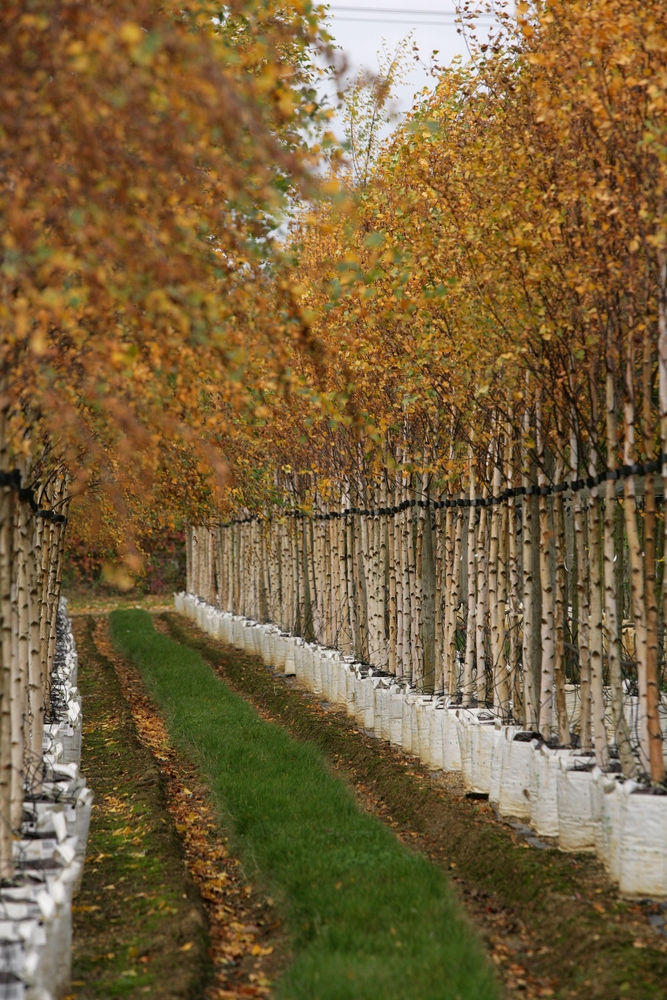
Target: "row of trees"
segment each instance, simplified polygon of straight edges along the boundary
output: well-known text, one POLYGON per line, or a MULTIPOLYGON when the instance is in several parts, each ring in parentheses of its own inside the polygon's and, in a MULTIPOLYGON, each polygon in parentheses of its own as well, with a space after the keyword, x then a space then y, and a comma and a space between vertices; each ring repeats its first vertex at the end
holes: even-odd
MULTIPOLYGON (((281 514, 294 507, 304 513, 393 506, 403 498, 496 497, 507 487, 536 487, 611 474, 587 489, 455 512, 383 515, 344 529, 328 545, 352 561, 352 581, 361 552, 366 590, 366 636, 357 650, 384 666, 400 629, 391 594, 410 564, 410 676, 418 684, 428 675, 453 683, 451 665, 431 668, 423 612, 435 592, 433 648, 448 649, 454 614, 465 653, 457 686, 466 700, 484 689, 488 672, 498 671, 492 687, 500 707, 511 697, 512 677, 521 672, 525 720, 547 734, 569 739, 562 688, 571 679, 581 686, 580 739, 607 761, 604 697, 611 698, 613 739, 629 771, 633 766, 621 706, 624 691, 637 689, 640 707, 638 766, 659 782, 664 778, 660 724, 664 622, 663 553, 667 431, 667 150, 664 141, 667 100, 667 32, 660 3, 614 0, 519 5, 517 21, 465 67, 453 66, 386 147, 347 215, 338 205, 313 208, 294 229, 292 281, 313 339, 312 357, 293 360, 298 389, 289 400, 265 392, 266 425, 248 428, 228 509, 272 518, 265 560, 270 574, 273 559, 312 549, 314 567, 321 558, 318 521, 295 543, 296 521, 279 528, 281 514), (430 544, 436 583, 424 578, 424 553, 430 544)), ((330 624, 337 614, 313 608, 330 624)))
POLYGON ((358 611, 364 627, 348 621, 349 642, 417 682, 458 686, 467 700, 481 693, 483 677, 504 711, 522 675, 526 719, 565 738, 561 684, 575 680, 587 694, 582 698, 583 741, 602 726, 601 689, 611 691, 615 739, 622 753, 620 699, 624 678, 637 685, 642 721, 639 765, 662 780, 659 730, 663 611, 663 477, 624 475, 582 492, 457 511, 454 508, 333 523, 294 519, 280 527, 286 510, 308 513, 396 506, 403 499, 496 495, 507 486, 540 486, 658 460, 667 451, 666 32, 658 0, 590 0, 519 6, 517 20, 468 64, 444 72, 436 91, 409 117, 376 162, 351 186, 342 165, 333 162, 329 201, 317 198, 311 167, 328 143, 312 50, 327 43, 308 3, 232 2, 219 11, 204 4, 13 2, 1 9, 3 85, 0 95, 0 212, 4 221, 0 272, 0 410, 4 413, 3 470, 23 469, 22 483, 38 490, 65 482, 68 497, 89 489, 101 521, 110 525, 127 570, 138 567, 131 521, 204 523, 212 517, 273 515, 261 573, 289 575, 288 550, 338 574, 336 610, 305 603, 308 560, 279 614, 332 637, 343 619, 342 585, 374 581, 358 611), (286 205, 301 205, 287 245, 279 249, 271 235, 286 205), (452 676, 451 639, 461 647, 466 632, 461 678, 452 676), (392 573, 403 605, 402 626, 391 603, 392 573))
POLYGON ((262 370, 280 382, 285 330, 296 310, 286 292, 284 313, 267 313, 260 307, 271 292, 272 233, 294 193, 309 186, 308 166, 325 136, 326 115, 316 95, 314 54, 328 44, 311 5, 259 0, 234 0, 229 4, 56 0, 11 0, 0 8, 0 217, 2 221, 0 285, 0 877, 12 875, 12 836, 20 827, 24 795, 38 795, 42 778, 42 734, 53 655, 65 524, 71 514, 75 534, 90 539, 89 527, 100 527, 120 557, 114 579, 123 581, 140 568, 140 555, 133 541, 137 522, 144 528, 173 524, 219 493, 229 474, 219 447, 232 415, 254 412, 252 352, 264 351, 262 370))
POLYGON ((25 463, 16 468, 9 466, 4 422, 0 421, 0 824, 0 878, 11 878, 13 872, 12 833, 20 829, 25 794, 35 794, 42 778, 43 733, 56 645, 56 623, 60 592, 65 527, 69 503, 62 475, 45 475, 37 492, 28 487, 25 463))

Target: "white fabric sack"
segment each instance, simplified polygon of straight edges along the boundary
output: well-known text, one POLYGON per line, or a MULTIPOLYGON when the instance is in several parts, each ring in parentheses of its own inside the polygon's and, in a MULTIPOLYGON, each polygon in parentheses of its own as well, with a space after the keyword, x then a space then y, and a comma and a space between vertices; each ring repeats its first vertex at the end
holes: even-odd
POLYGON ((249 630, 252 636, 251 641, 253 645, 253 649, 249 651, 256 655, 262 656, 261 643, 263 632, 262 626, 257 623, 251 623, 251 626, 249 630))
POLYGON ((329 678, 329 695, 328 700, 333 705, 337 705, 339 700, 339 691, 341 671, 341 667, 340 656, 334 651, 330 659, 329 678))
POLYGON ((457 724, 456 709, 446 707, 444 711, 444 716, 442 722, 443 746, 443 770, 450 772, 462 772, 462 762, 457 724))
POLYGON ((531 811, 530 793, 533 782, 532 774, 535 752, 532 742, 518 741, 514 738, 516 734, 514 727, 508 727, 503 730, 502 749, 502 759, 498 808, 501 815, 524 820, 530 819, 531 811))
POLYGON ((355 697, 355 702, 354 717, 355 721, 360 728, 364 728, 365 724, 365 717, 367 698, 368 696, 366 678, 356 674, 354 687, 355 697))
POLYGON ((494 721, 490 720, 479 721, 479 719, 469 728, 471 753, 471 786, 474 791, 485 794, 490 794, 491 776, 491 769, 494 747, 501 737, 501 733, 496 727, 494 721))
POLYGON ((295 657, 296 653, 296 640, 291 636, 284 637, 285 651, 284 673, 289 676, 294 676, 296 673, 296 661, 295 657))
POLYGON ((265 652, 266 658, 265 665, 271 667, 275 667, 275 643, 277 631, 273 626, 266 626, 262 626, 265 636, 265 652))
POLYGON ((418 736, 418 754, 419 758, 426 766, 430 766, 431 761, 430 752, 432 719, 433 717, 433 703, 431 699, 421 698, 416 705, 417 724, 418 736))
POLYGON ((385 679, 383 683, 379 684, 375 690, 375 712, 376 720, 375 731, 379 738, 389 742, 391 737, 391 694, 385 679))
POLYGON ((404 752, 408 753, 412 753, 412 736, 411 713, 411 694, 405 693, 402 700, 402 718, 401 739, 400 743, 404 752))
POLYGON ((557 779, 559 767, 559 753, 543 744, 535 748, 535 754, 533 760, 533 782, 531 786, 531 809, 530 822, 538 835, 546 837, 557 838, 559 834, 558 801, 557 779))
POLYGON ((318 647, 314 645, 311 649, 311 670, 312 684, 311 689, 317 698, 321 698, 323 693, 322 670, 322 650, 318 647))
POLYGON ((390 690, 390 740, 392 744, 400 748, 402 743, 403 720, 405 696, 399 685, 394 685, 390 690))
POLYGON ((346 674, 346 710, 349 717, 354 719, 356 707, 356 687, 357 677, 354 665, 350 665, 346 674))
POLYGON ((330 702, 331 675, 332 655, 329 650, 324 650, 321 655, 320 664, 322 691, 321 697, 325 702, 330 702))
POLYGON ((433 706, 430 730, 429 765, 433 770, 443 770, 443 723, 446 715, 446 711, 442 705, 434 703, 433 706))
POLYGON ((620 822, 622 814, 621 807, 623 803, 622 796, 618 795, 619 784, 622 780, 620 775, 606 774, 596 767, 593 772, 596 780, 595 846, 597 855, 614 881, 618 881, 620 873, 620 822))
POLYGON ((625 782, 621 787, 622 829, 620 833, 619 866, 619 888, 622 895, 632 897, 667 898, 667 796, 646 793, 636 787, 633 782, 625 782))
POLYGON ((303 639, 297 637, 294 640, 294 658, 295 674, 297 681, 301 684, 305 683, 304 678, 305 676, 304 671, 305 667, 304 662, 304 652, 305 648, 303 639))
POLYGON ((404 752, 414 755, 418 755, 419 749, 416 698, 413 693, 408 692, 405 696, 403 706, 402 735, 402 748, 404 752))
POLYGON ((230 616, 224 613, 219 624, 219 637, 224 643, 231 644, 231 631, 232 621, 230 616))
POLYGON ((367 731, 373 732, 375 725, 375 714, 374 710, 375 700, 375 692, 376 682, 371 675, 364 679, 364 701, 363 728, 367 731))
POLYGON ((285 672, 286 654, 286 637, 279 633, 274 636, 274 647, 273 651, 274 659, 274 665, 277 671, 281 672, 285 672))
POLYGON ((272 668, 275 664, 275 648, 276 630, 272 627, 263 626, 264 638, 264 645, 265 665, 272 668))
POLYGON ((237 616, 234 616, 232 623, 232 645, 238 649, 244 649, 244 631, 243 620, 237 616))
POLYGON ((595 820, 597 809, 597 792, 596 781, 592 771, 577 768, 586 758, 569 756, 560 758, 557 776, 558 812, 559 822, 559 847, 565 851, 594 851, 596 840, 595 820))
POLYGON ((471 724, 471 718, 465 710, 456 710, 456 730, 460 751, 461 770, 465 789, 468 791, 472 790, 472 750, 470 730, 471 724))
POLYGON ((313 691, 314 671, 314 650, 312 644, 305 642, 302 653, 302 667, 303 671, 302 682, 308 691, 313 691))

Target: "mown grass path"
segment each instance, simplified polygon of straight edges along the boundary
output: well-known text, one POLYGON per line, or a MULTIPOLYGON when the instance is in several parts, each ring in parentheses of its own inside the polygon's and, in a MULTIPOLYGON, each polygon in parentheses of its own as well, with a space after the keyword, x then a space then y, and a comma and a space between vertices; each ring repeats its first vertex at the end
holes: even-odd
POLYGON ((263 721, 249 704, 223 684, 196 652, 155 631, 150 615, 141 611, 116 611, 110 617, 111 638, 119 652, 139 668, 147 688, 163 712, 173 743, 196 761, 228 828, 232 830, 247 870, 267 882, 284 913, 294 959, 276 986, 276 996, 303 1000, 491 1000, 499 994, 495 978, 478 939, 462 915, 444 874, 418 853, 405 847, 374 817, 359 810, 347 785, 332 775, 321 752, 313 743, 294 741, 282 727, 263 721))
POLYGON ((646 906, 623 902, 592 855, 573 855, 532 849, 505 824, 497 821, 487 804, 466 800, 455 779, 432 775, 416 760, 360 731, 343 712, 324 710, 314 699, 271 674, 258 657, 246 655, 209 637, 180 615, 164 614, 163 619, 173 637, 199 651, 227 682, 300 740, 316 745, 329 761, 330 766, 356 789, 363 802, 450 874, 465 905, 484 934, 494 960, 502 974, 508 996, 519 998, 555 997, 559 1000, 662 1000, 667 996, 667 941, 648 924, 646 906))

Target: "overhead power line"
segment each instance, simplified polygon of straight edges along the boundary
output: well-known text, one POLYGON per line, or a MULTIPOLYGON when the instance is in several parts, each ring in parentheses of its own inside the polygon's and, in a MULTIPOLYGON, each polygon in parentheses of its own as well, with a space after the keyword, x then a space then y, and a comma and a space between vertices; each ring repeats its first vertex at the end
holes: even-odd
MULTIPOLYGON (((347 5, 331 4, 327 8, 333 12, 338 12, 384 14, 389 14, 419 16, 433 16, 439 18, 443 17, 448 18, 457 18, 462 16, 455 10, 444 11, 430 10, 418 10, 402 8, 368 7, 347 5)), ((487 14, 479 14, 480 17, 492 18, 492 16, 487 14)))
MULTIPOLYGON (((471 23, 469 18, 462 19, 456 11, 442 11, 412 10, 404 8, 381 8, 344 5, 329 5, 328 12, 336 21, 345 21, 354 23, 405 24, 413 26, 433 26, 440 27, 463 23, 471 23)), ((491 15, 481 14, 473 20, 486 24, 492 24, 495 20, 491 15)))
POLYGON ((420 26, 427 26, 446 27, 453 26, 458 22, 445 20, 437 21, 395 19, 364 17, 360 17, 340 16, 336 15, 333 19, 337 22, 343 21, 353 23, 369 23, 385 25, 389 25, 393 24, 400 25, 407 25, 415 27, 420 26))

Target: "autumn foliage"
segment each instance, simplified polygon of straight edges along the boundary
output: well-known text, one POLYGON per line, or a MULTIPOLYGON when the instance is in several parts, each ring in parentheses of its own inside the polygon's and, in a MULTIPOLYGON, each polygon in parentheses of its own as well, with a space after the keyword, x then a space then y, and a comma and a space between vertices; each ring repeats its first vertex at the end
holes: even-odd
MULTIPOLYGON (((665 114, 667 110, 667 35, 662 4, 620 0, 524 5, 492 45, 478 48, 471 63, 444 71, 434 94, 419 105, 383 150, 368 183, 355 192, 353 211, 318 204, 295 226, 290 280, 318 351, 315 365, 307 355, 293 355, 290 399, 265 392, 270 417, 254 426, 233 462, 237 475, 232 497, 237 513, 382 507, 410 498, 499 496, 506 487, 541 490, 541 499, 509 506, 509 513, 466 519, 459 557, 467 551, 466 591, 449 594, 462 610, 465 655, 463 699, 472 698, 486 655, 496 670, 523 670, 524 723, 569 740, 564 685, 574 674, 583 687, 582 746, 594 741, 600 765, 606 765, 605 698, 610 696, 620 756, 627 744, 622 715, 623 683, 638 686, 642 720, 640 766, 662 779, 659 691, 665 655, 663 562, 665 521, 661 505, 667 448, 667 252, 665 114), (561 493, 546 501, 550 485, 581 480, 566 504, 561 493), (484 613, 486 638, 476 636, 476 607, 484 613)), ((415 531, 416 587, 421 587, 420 516, 415 531)), ((497 675, 495 699, 510 698, 505 678, 497 675)), ((418 641, 412 678, 423 684, 418 641)), ((443 568, 453 527, 443 524, 443 568)))

